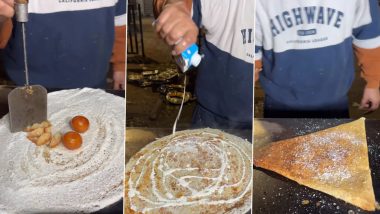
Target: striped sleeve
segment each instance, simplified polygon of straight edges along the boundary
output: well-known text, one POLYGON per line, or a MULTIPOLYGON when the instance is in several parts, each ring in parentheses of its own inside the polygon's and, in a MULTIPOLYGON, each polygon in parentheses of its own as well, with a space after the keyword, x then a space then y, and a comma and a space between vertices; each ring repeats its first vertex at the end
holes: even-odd
POLYGON ((122 26, 126 25, 126 11, 127 1, 125 0, 118 0, 117 4, 116 2, 115 13, 115 26, 122 26))
POLYGON ((361 73, 361 77, 366 80, 367 84, 366 85, 367 88, 379 88, 380 84, 380 47, 372 49, 366 49, 355 46, 354 47, 355 53, 361 73))
POLYGON ((355 46, 361 48, 370 49, 380 47, 380 9, 377 0, 362 0, 357 2, 357 8, 355 17, 353 29, 353 42, 355 46))
POLYGON ((255 25, 255 61, 261 60, 262 59, 262 55, 264 40, 261 21, 260 15, 258 10, 259 6, 258 2, 256 5, 257 9, 255 15, 255 20, 256 18, 255 25))
POLYGON ((126 49, 126 7, 127 3, 126 0, 120 0, 116 3, 115 8, 115 38, 113 48, 113 53, 111 58, 111 62, 113 65, 113 70, 118 72, 123 71, 125 71, 126 65, 125 67, 126 61, 126 53, 125 55, 126 49))
POLYGON ((256 14, 255 19, 256 19, 255 24, 255 53, 254 60, 255 58, 254 69, 254 78, 256 82, 259 78, 259 73, 262 69, 262 60, 263 42, 263 35, 260 21, 260 17, 258 14, 258 12, 254 13, 256 14))
POLYGON ((358 1, 358 6, 355 23, 354 24, 353 37, 354 49, 361 72, 361 76, 365 79, 367 83, 366 88, 379 88, 380 84, 380 17, 380 9, 377 0, 366 0, 364 1, 358 1))
POLYGON ((208 31, 212 31, 214 34, 220 27, 220 23, 227 23, 227 21, 225 21, 229 18, 225 15, 225 16, 218 15, 221 14, 228 14, 228 9, 229 5, 226 4, 226 0, 193 0, 193 12, 192 14, 193 20, 197 25, 199 27, 205 27, 208 31))

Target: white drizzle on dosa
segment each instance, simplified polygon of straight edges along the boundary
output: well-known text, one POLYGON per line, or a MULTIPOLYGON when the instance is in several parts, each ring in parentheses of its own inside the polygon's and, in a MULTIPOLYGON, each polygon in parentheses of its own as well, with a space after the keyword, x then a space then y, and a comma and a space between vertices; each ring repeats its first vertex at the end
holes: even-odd
MULTIPOLYGON (((251 144, 237 137, 216 130, 208 129, 177 132, 175 136, 169 136, 160 139, 152 143, 146 147, 131 159, 126 168, 127 176, 127 204, 132 210, 143 213, 150 212, 156 212, 163 208, 171 208, 202 205, 231 205, 242 201, 243 197, 250 193, 252 183, 251 144), (233 195, 222 195, 226 191, 231 191, 231 187, 239 190, 233 195), (149 189, 151 194, 146 194, 145 190, 139 191, 141 185, 149 189), (143 183, 145 177, 149 177, 148 183, 143 183), (179 197, 175 196, 179 193, 184 194, 179 197), (136 199, 140 203, 133 203, 136 199)), ((245 212, 249 210, 250 206, 250 200, 243 209, 245 212)), ((237 213, 242 212, 241 208, 237 213)), ((236 209, 231 213, 237 212, 236 209)))

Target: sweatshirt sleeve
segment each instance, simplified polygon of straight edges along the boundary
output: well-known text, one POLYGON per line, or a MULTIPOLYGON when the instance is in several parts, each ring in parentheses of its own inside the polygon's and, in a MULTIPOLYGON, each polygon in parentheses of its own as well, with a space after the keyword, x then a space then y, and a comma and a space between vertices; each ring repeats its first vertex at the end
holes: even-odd
POLYGON ((356 18, 354 22, 353 37, 353 41, 355 54, 358 60, 358 63, 361 70, 361 76, 366 80, 368 88, 379 88, 380 84, 380 16, 380 9, 377 0, 366 0, 362 1, 358 1, 358 5, 356 13, 356 18))
POLYGON ((228 9, 231 6, 225 3, 230 1, 222 0, 193 0, 192 9, 192 16, 193 20, 197 25, 199 28, 203 27, 207 29, 207 31, 212 31, 210 32, 215 33, 220 27, 220 23, 228 23, 228 20, 232 21, 232 18, 227 16, 217 16, 214 14, 228 14, 228 9))
POLYGON ((256 82, 259 78, 259 73, 262 69, 263 66, 262 59, 263 45, 264 41, 261 25, 260 18, 257 12, 256 11, 255 21, 256 19, 255 26, 255 58, 255 63, 254 68, 255 80, 256 82))
POLYGON ((361 77, 365 79, 367 83, 366 87, 369 88, 379 88, 380 84, 380 47, 376 48, 369 49, 361 48, 354 46, 355 53, 357 57, 359 66, 361 73, 361 77))
POLYGON ((111 59, 111 63, 113 64, 114 71, 125 71, 126 57, 125 58, 126 46, 126 2, 125 0, 121 0, 116 4, 115 19, 115 38, 112 57, 111 59))

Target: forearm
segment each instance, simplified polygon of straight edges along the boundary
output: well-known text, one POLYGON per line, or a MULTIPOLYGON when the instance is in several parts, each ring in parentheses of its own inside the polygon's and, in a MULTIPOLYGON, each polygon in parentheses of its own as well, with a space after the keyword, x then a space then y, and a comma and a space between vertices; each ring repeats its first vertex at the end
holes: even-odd
POLYGON ((0 49, 2 49, 6 46, 11 35, 13 26, 12 21, 10 18, 8 18, 0 24, 0 49))
POLYGON ((365 79, 367 83, 366 87, 369 88, 379 88, 380 84, 380 48, 368 49, 361 48, 354 46, 354 50, 357 57, 359 66, 361 70, 361 77, 365 79))
POLYGON ((125 55, 126 47, 126 27, 125 25, 123 26, 116 26, 115 29, 115 38, 113 50, 113 54, 111 60, 113 64, 113 68, 114 72, 118 72, 125 71, 125 65, 126 59, 125 55))
POLYGON ((11 18, 14 16, 14 0, 0 0, 0 48, 4 48, 6 46, 11 35, 13 26, 11 18))
POLYGON ((182 2, 186 5, 185 6, 189 13, 191 13, 192 5, 192 0, 153 0, 154 15, 156 19, 157 18, 163 10, 165 6, 170 4, 182 2))
POLYGON ((260 60, 256 60, 254 66, 255 83, 259 78, 259 73, 262 69, 262 61, 260 60))

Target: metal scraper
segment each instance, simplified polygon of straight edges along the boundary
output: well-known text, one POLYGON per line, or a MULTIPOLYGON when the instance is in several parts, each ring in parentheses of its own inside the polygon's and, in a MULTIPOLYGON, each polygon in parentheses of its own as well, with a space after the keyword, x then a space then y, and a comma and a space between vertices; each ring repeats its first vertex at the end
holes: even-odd
POLYGON ((28 126, 34 123, 39 123, 47 119, 47 90, 43 87, 39 85, 29 85, 29 78, 27 58, 26 38, 25 33, 25 24, 28 20, 28 4, 27 0, 16 0, 15 9, 16 16, 16 20, 21 23, 22 29, 24 57, 25 75, 26 83, 24 87, 18 87, 11 91, 8 96, 10 127, 11 132, 16 132, 24 130, 28 126))

